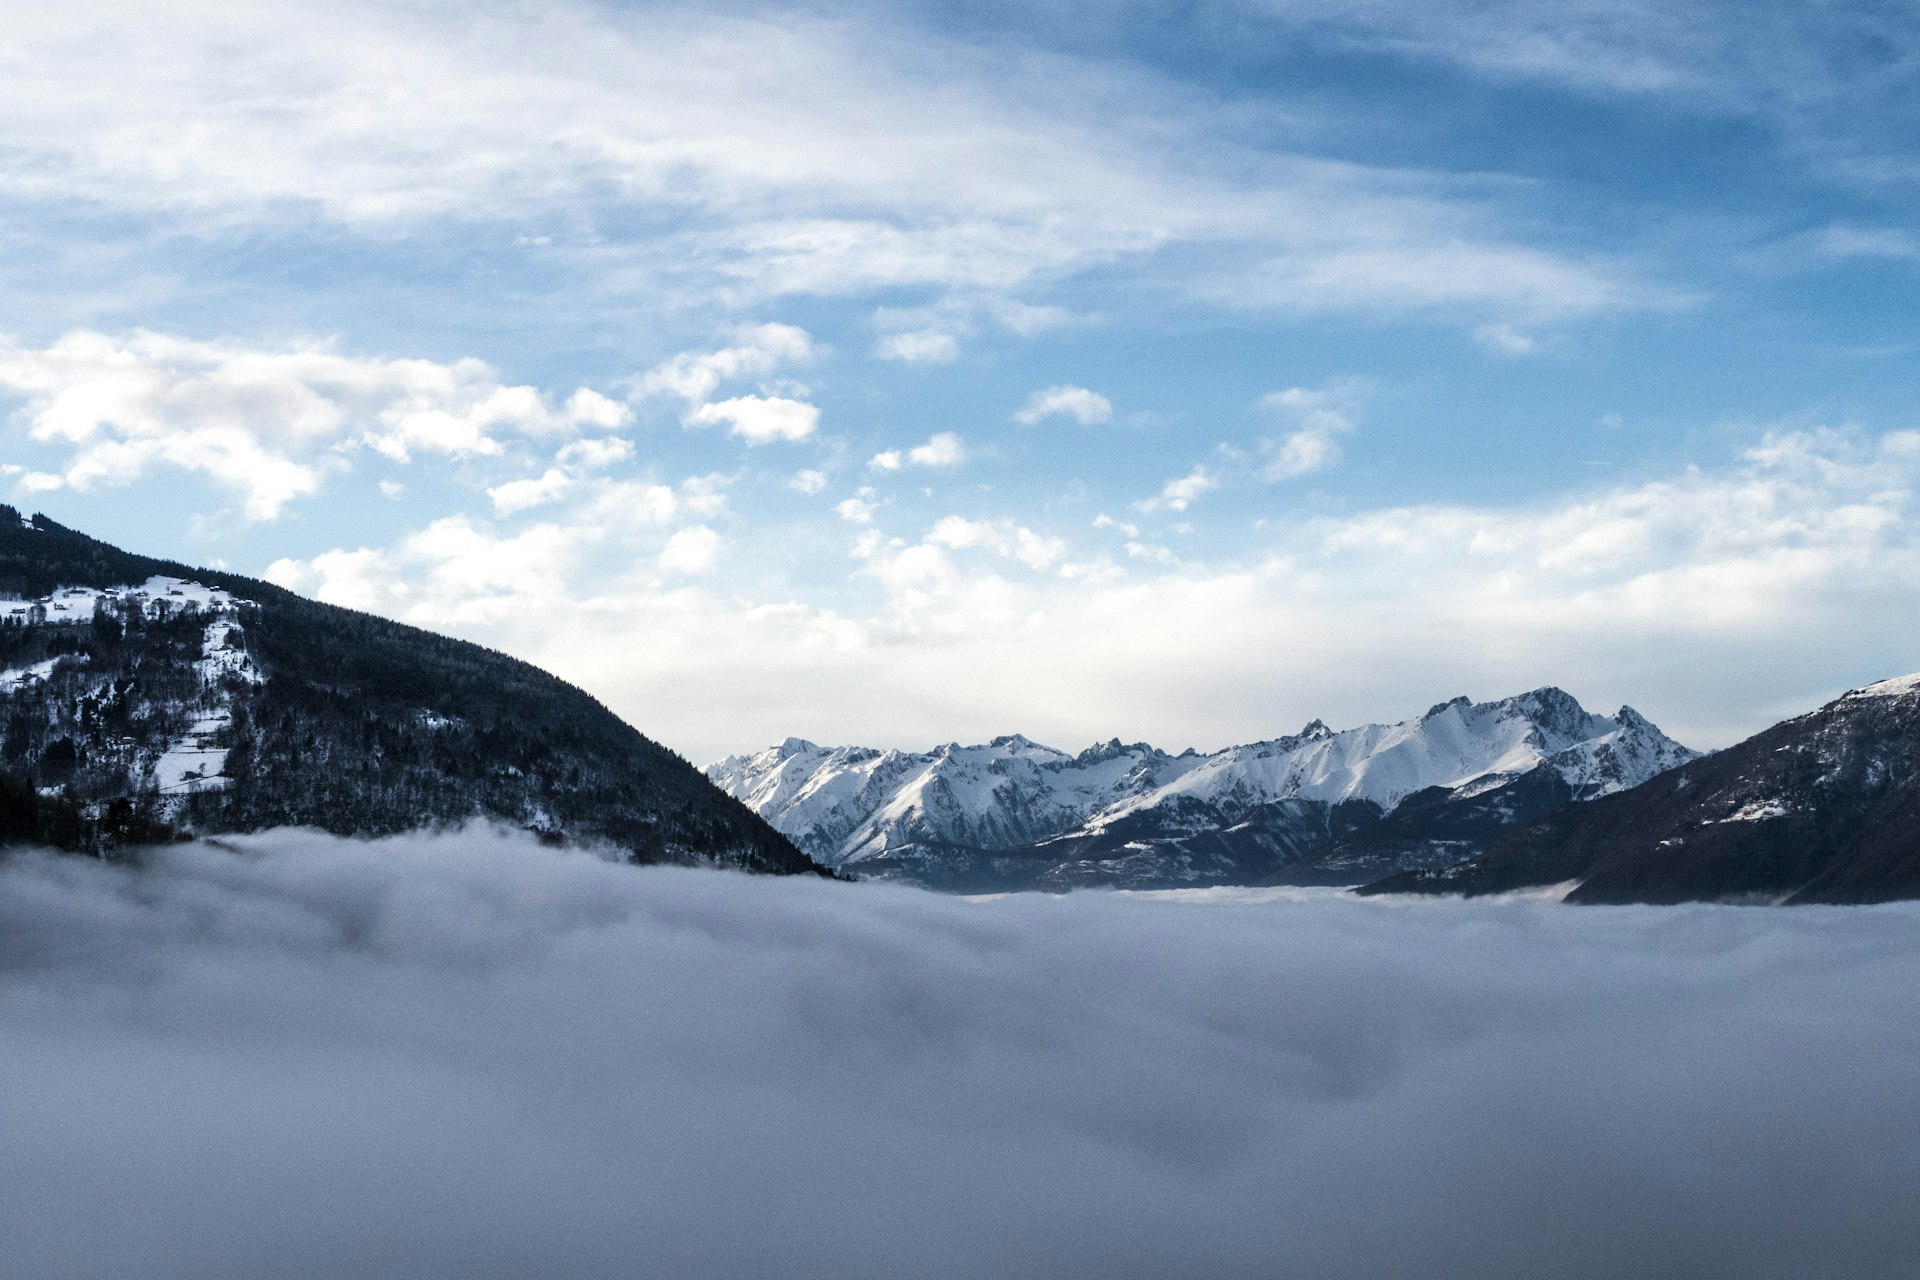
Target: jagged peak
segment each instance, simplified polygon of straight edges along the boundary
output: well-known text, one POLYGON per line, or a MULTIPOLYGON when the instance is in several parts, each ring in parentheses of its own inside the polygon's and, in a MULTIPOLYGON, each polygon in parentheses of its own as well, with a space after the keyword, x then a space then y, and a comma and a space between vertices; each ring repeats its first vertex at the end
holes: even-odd
POLYGON ((1316 718, 1306 724, 1300 731, 1297 737, 1304 740, 1318 740, 1334 736, 1334 731, 1320 719, 1316 718))
POLYGON ((1144 742, 1124 743, 1116 736, 1103 743, 1097 743, 1085 749, 1072 758, 1076 764, 1088 765, 1138 753, 1147 756, 1156 756, 1160 754, 1157 749, 1144 742))
POLYGON ((776 748, 777 754, 783 758, 805 753, 814 753, 822 750, 818 745, 806 739, 794 736, 788 736, 776 748))
POLYGON ((1010 748, 1015 749, 1038 745, 1021 733, 1014 733, 993 738, 988 745, 993 748, 1000 749, 1010 748))
POLYGON ((1559 686, 1547 685, 1530 690, 1505 700, 1515 704, 1527 704, 1558 707, 1570 707, 1584 709, 1575 697, 1559 686))
POLYGON ((1452 708, 1471 706, 1471 699, 1465 695, 1460 695, 1431 707, 1419 718, 1423 721, 1439 715, 1452 708))

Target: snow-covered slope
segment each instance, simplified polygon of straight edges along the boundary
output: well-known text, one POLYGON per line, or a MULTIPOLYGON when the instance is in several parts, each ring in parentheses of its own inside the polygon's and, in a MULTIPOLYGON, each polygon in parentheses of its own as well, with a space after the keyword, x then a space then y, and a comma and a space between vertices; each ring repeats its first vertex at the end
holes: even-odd
POLYGON ((1463 697, 1438 705, 1414 720, 1335 731, 1316 720, 1297 734, 1208 753, 1169 754, 1144 744, 1112 741, 1073 755, 1012 735, 971 747, 952 744, 917 753, 854 747, 827 748, 794 738, 752 755, 731 757, 707 767, 708 778, 753 809, 817 859, 837 866, 873 862, 910 845, 991 851, 1026 849, 1069 836, 1088 837, 1150 821, 1157 833, 1231 827, 1259 807, 1297 800, 1325 812, 1342 805, 1384 816, 1409 796, 1436 788, 1470 797, 1544 768, 1564 783, 1574 799, 1585 799, 1629 787, 1695 756, 1628 707, 1611 717, 1590 714, 1562 690, 1546 688, 1478 705, 1463 697))
POLYGON ((526 664, 472 645, 298 597, 271 584, 126 553, 40 517, 30 521, 0 504, 0 843, 29 842, 104 855, 179 836, 312 824, 341 834, 380 835, 483 818, 645 861, 699 862, 775 872, 817 872, 819 868, 677 756, 645 738, 582 691, 526 664))

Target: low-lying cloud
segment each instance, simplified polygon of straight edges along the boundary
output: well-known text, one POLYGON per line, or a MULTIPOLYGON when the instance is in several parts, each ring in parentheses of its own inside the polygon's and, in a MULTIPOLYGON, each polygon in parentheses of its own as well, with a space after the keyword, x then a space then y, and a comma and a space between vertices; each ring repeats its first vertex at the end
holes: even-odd
POLYGON ((1905 1276, 1920 1249, 1919 1028, 1920 909, 1573 909, 1528 902, 1416 903, 1317 897, 1202 902, 1094 894, 971 902, 897 889, 620 867, 493 832, 362 844, 293 832, 165 850, 141 873, 27 854, 0 863, 0 1274, 26 1276, 1272 1277, 1905 1276))

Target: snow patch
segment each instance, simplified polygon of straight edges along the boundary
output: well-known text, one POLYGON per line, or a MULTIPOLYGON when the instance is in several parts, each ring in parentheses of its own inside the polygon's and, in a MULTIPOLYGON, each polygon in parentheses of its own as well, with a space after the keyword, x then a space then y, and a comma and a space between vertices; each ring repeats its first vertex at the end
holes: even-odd
POLYGON ((217 744, 217 737, 231 727, 231 712, 223 707, 200 716, 186 733, 174 741, 154 763, 153 775, 156 788, 163 798, 185 796, 201 792, 225 789, 230 781, 224 774, 229 749, 217 744))
POLYGON ((1790 810, 1785 804, 1777 800, 1759 800, 1747 803, 1733 813, 1722 819, 1712 820, 1716 823, 1757 822, 1781 818, 1787 816, 1790 810))
POLYGON ((103 601, 116 611, 138 607, 147 618, 157 618, 189 612, 227 612, 251 604, 222 589, 172 577, 156 576, 137 587, 113 588, 63 587, 35 599, 0 600, 0 622, 12 620, 22 625, 71 625, 89 622, 103 601))
POLYGON ((1847 699, 1882 698, 1893 698, 1902 697, 1920 691, 1920 672, 1881 681, 1850 692, 1843 696, 1847 699))
POLYGON ((66 663, 85 663, 85 655, 59 655, 24 668, 0 671, 0 693, 12 693, 20 689, 49 679, 58 667, 66 663))

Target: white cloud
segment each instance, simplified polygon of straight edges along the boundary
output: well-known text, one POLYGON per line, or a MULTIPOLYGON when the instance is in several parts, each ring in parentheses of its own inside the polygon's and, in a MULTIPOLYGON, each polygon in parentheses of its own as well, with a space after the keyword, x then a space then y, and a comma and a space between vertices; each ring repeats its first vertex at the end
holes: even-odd
POLYGON ((811 337, 805 330, 784 324, 768 323, 740 328, 733 345, 711 351, 682 353, 648 370, 635 381, 635 394, 642 397, 663 394, 677 396, 694 405, 705 401, 725 382, 769 374, 784 364, 805 364, 813 359, 815 352, 811 337))
POLYGON ((664 571, 685 576, 696 576, 710 572, 715 566, 723 544, 721 537, 712 529, 702 524, 679 530, 672 534, 658 557, 658 563, 664 571))
POLYGON ((793 394, 805 395, 805 388, 778 387, 762 383, 762 394, 741 395, 718 401, 708 400, 724 382, 771 373, 783 364, 810 361, 815 353, 810 336, 802 329, 780 323, 742 327, 733 346, 705 352, 685 352, 655 367, 635 380, 634 391, 638 397, 666 394, 684 399, 689 405, 681 420, 692 427, 728 423, 731 433, 751 445, 801 440, 813 435, 819 423, 820 409, 793 394))
POLYGON ((612 430, 628 424, 633 415, 630 407, 583 386, 567 400, 565 417, 574 424, 612 430))
POLYGON ((887 450, 875 455, 868 463, 872 469, 884 471, 900 471, 903 467, 950 468, 962 464, 967 458, 964 442, 957 434, 949 432, 935 433, 926 443, 906 450, 887 450))
POLYGON ((938 521, 925 537, 927 542, 953 549, 985 549, 1016 560, 1030 568, 1040 570, 1052 566, 1065 555, 1066 545, 1060 538, 1040 535, 1010 519, 976 521, 957 516, 947 516, 938 521))
POLYGON ((857 524, 872 524, 877 505, 871 499, 871 490, 862 489, 859 495, 845 499, 835 505, 834 510, 845 521, 857 524))
POLYGON ((829 481, 825 472, 817 469, 803 469, 795 474, 789 481, 788 487, 793 490, 802 494, 811 496, 822 492, 829 481))
POLYGON ((603 437, 574 441, 563 447, 556 456, 562 464, 585 470, 601 470, 631 458, 634 452, 632 442, 620 437, 603 437))
POLYGON ((682 481, 677 491, 679 507, 687 514, 703 519, 709 519, 728 511, 728 499, 724 490, 734 481, 732 476, 716 473, 704 476, 694 476, 682 481))
MULTIPOLYGON (((270 581, 339 605, 379 613, 433 629, 457 631, 518 624, 514 616, 529 610, 549 619, 564 616, 583 626, 581 578, 589 576, 612 595, 643 588, 631 579, 634 564, 655 562, 671 543, 671 527, 687 519, 706 520, 724 513, 727 505, 720 477, 691 477, 677 486, 572 474, 552 483, 569 498, 564 508, 548 517, 506 532, 466 514, 435 519, 388 548, 335 549, 307 559, 284 558, 271 564, 263 575, 270 581)), ((538 492, 545 475, 495 501, 503 515, 526 510, 553 497, 538 492)), ((690 572, 705 539, 697 534, 680 545, 670 562, 690 572)))
POLYGON ((1197 464, 1187 475, 1167 482, 1156 497, 1137 502, 1135 506, 1142 511, 1151 512, 1163 510, 1184 511, 1200 497, 1221 487, 1221 480, 1203 464, 1197 464))
POLYGON ((41 349, 0 341, 0 389, 24 401, 17 416, 30 439, 68 451, 62 472, 34 477, 32 487, 88 490, 129 483, 161 467, 196 472, 241 495, 248 519, 274 520, 291 501, 318 493, 328 472, 349 467, 352 450, 369 449, 403 463, 422 453, 456 458, 500 454, 502 435, 559 436, 621 420, 606 408, 613 403, 583 387, 557 410, 535 387, 503 385, 489 365, 471 359, 451 363, 343 355, 326 343, 266 349, 142 332, 119 338, 78 330, 41 349))
POLYGON ((907 456, 907 463, 912 466, 941 468, 957 466, 966 460, 967 453, 961 438, 953 432, 934 433, 925 444, 909 449, 907 456))
POLYGON ((487 493, 497 513, 504 515, 512 514, 546 504, 562 497, 574 486, 575 478, 568 471, 556 467, 548 470, 538 477, 508 482, 488 489, 487 493))
POLYGON ((954 334, 935 330, 919 330, 888 335, 878 340, 874 347, 874 353, 878 358, 908 363, 931 364, 951 363, 957 358, 959 350, 958 340, 954 334))
POLYGON ((1269 459, 1263 473, 1267 480, 1287 479, 1324 470, 1338 462, 1341 456, 1339 439, 1354 429, 1353 406, 1361 393, 1361 384, 1350 380, 1323 389, 1291 388, 1262 397, 1262 407, 1293 418, 1297 428, 1281 438, 1262 442, 1269 459))
POLYGON ((406 489, 405 485, 399 482, 388 480, 378 482, 378 489, 382 496, 390 500, 399 500, 405 493, 406 489))
POLYGON ((703 405, 688 414, 685 420, 692 425, 729 424, 730 433, 745 440, 750 446, 780 441, 799 441, 813 435, 818 426, 820 410, 811 404, 786 398, 749 395, 703 405))
POLYGON ((1035 424, 1050 416, 1070 417, 1082 426, 1104 423, 1112 418, 1113 406, 1106 396, 1082 387, 1062 384, 1034 391, 1014 417, 1016 421, 1026 424, 1035 424))
POLYGON ((1170 548, 1160 544, 1152 544, 1130 540, 1123 545, 1127 555, 1133 558, 1164 565, 1171 565, 1179 562, 1170 548))
POLYGON ((633 447, 629 441, 618 437, 603 437, 574 441, 560 449, 556 456, 557 464, 538 476, 504 483, 486 490, 497 514, 509 515, 551 503, 567 496, 590 474, 632 457, 633 447))

